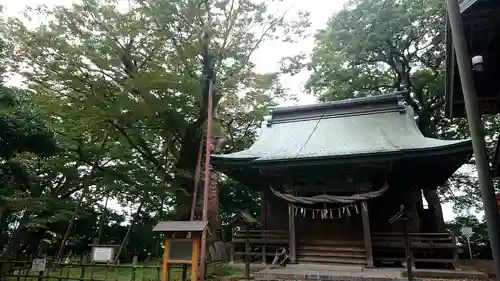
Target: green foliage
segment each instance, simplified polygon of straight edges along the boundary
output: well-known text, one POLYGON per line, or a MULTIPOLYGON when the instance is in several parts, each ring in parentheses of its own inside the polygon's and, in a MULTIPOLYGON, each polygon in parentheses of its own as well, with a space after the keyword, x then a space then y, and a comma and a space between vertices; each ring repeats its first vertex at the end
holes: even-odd
POLYGON ((236 211, 241 211, 248 210, 257 217, 260 215, 260 203, 258 194, 255 190, 245 186, 231 179, 228 179, 220 184, 220 211, 221 221, 223 225, 227 225, 236 211))
MULTIPOLYGON (((324 101, 385 94, 401 90, 406 91, 405 99, 415 112, 419 129, 425 136, 446 139, 467 139, 469 135, 466 119, 450 120, 444 117, 444 90, 445 30, 444 25, 445 13, 442 1, 434 0, 415 1, 409 0, 398 1, 392 0, 351 0, 346 4, 345 8, 332 16, 327 26, 316 34, 316 42, 310 62, 306 63, 300 61, 284 65, 284 69, 293 73, 295 67, 308 67, 312 73, 306 85, 307 90, 324 101)), ((477 181, 473 176, 475 169, 468 167, 466 172, 456 173, 444 187, 439 189, 443 200, 455 203, 456 211, 465 213, 480 209, 480 197, 477 181)), ((499 117, 490 117, 485 121, 486 138, 490 152, 493 152, 494 144, 498 137, 499 117)))
MULTIPOLYGON (((40 113, 35 107, 31 106, 32 102, 28 93, 19 89, 10 88, 3 85, 3 80, 4 70, 0 67, 0 158, 7 159, 11 158, 15 153, 31 152, 43 157, 47 157, 53 155, 56 149, 55 141, 52 133, 41 118, 40 113)), ((0 40, 0 64, 3 64, 7 58, 9 49, 5 41, 0 40)))
POLYGON ((472 215, 467 215, 465 216, 457 216, 453 221, 448 223, 448 228, 453 231, 457 235, 458 241, 464 247, 466 254, 463 255, 469 258, 470 256, 468 250, 468 243, 467 238, 461 230, 465 227, 472 227, 473 236, 469 237, 471 246, 472 253, 474 258, 490 258, 491 252, 489 244, 489 240, 486 223, 484 220, 479 220, 476 216, 472 215))
POLYGON ((418 116, 419 129, 427 136, 435 135, 441 116, 441 108, 444 103, 443 63, 445 54, 444 47, 444 10, 441 1, 432 0, 418 1, 405 0, 401 1, 351 0, 345 8, 331 18, 326 29, 320 31, 316 36, 316 44, 309 66, 313 71, 306 87, 321 100, 333 100, 390 93, 396 90, 407 90, 406 100, 413 108, 418 116))
POLYGON ((18 98, 23 95, 22 91, 1 86, 0 87, 0 158, 9 159, 17 153, 30 152, 43 157, 48 157, 54 155, 56 151, 56 144, 53 134, 46 125, 40 116, 40 112, 36 112, 34 108, 25 105, 32 103, 28 98, 18 98))
MULTIPOLYGON (((132 209, 130 215, 137 217, 137 226, 131 230, 128 249, 144 256, 156 251, 158 238, 151 235, 151 226, 173 207, 173 202, 184 204, 190 200, 198 146, 206 120, 207 102, 207 86, 201 79, 200 62, 212 58, 215 72, 215 115, 220 121, 214 130, 224 132, 229 139, 225 151, 241 149, 250 143, 266 108, 287 96, 279 82, 279 73, 257 73, 249 58, 264 41, 276 40, 280 34, 288 41, 300 39, 307 24, 307 13, 297 22, 286 22, 281 14, 269 13, 266 4, 247 0, 175 1, 132 0, 127 10, 116 1, 87 1, 67 7, 28 9, 28 13, 48 20, 36 28, 28 28, 21 19, 12 18, 1 21, 0 34, 9 48, 9 55, 2 59, 5 70, 22 75, 26 82, 25 101, 7 106, 6 116, 15 117, 11 123, 26 131, 26 138, 46 136, 40 133, 48 127, 58 148, 56 155, 23 148, 11 153, 12 165, 5 168, 5 174, 18 174, 15 188, 3 191, 1 199, 6 202, 6 209, 0 209, 0 229, 4 230, 1 259, 15 255, 43 240, 48 251, 54 252, 60 244, 70 217, 76 215, 68 248, 77 250, 97 236, 95 220, 103 210, 95 205, 107 196, 132 209), (145 203, 139 213, 135 214, 139 202, 145 203)), ((103 242, 120 245, 127 231, 120 225, 124 218, 105 222, 103 242)), ((226 204, 224 213, 230 214, 237 205, 226 204)), ((1 177, 2 185, 13 184, 8 177, 1 177)), ((35 149, 46 148, 37 138, 35 149)), ((221 196, 234 196, 232 187, 221 196)))

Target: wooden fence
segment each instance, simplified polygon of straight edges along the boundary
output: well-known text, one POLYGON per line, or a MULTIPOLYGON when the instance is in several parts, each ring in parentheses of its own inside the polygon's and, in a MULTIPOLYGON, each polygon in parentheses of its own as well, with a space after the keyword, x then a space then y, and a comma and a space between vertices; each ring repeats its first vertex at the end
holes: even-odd
MULTIPOLYGON (((458 268, 458 249, 455 236, 452 232, 448 233, 410 233, 409 236, 411 242, 412 256, 413 262, 418 263, 450 264, 453 268, 458 268)), ((404 233, 372 233, 372 243, 374 251, 374 259, 380 261, 405 261, 406 259, 404 252, 404 233)))
POLYGON ((284 230, 249 230, 248 235, 245 229, 242 229, 235 232, 233 236, 230 258, 231 262, 240 262, 244 261, 246 255, 250 256, 250 263, 260 262, 266 264, 273 260, 276 250, 280 247, 288 248, 288 231, 284 230))
MULTIPOLYGON (((0 261, 0 281, 74 281, 161 281, 162 265, 107 264, 88 264, 84 262, 76 263, 57 263, 47 260, 44 271, 32 271, 32 261, 0 261)), ((172 265, 169 276, 170 281, 181 280, 183 270, 181 265, 172 265)), ((207 276, 211 275, 217 272, 222 264, 219 262, 212 262, 207 265, 207 276)))

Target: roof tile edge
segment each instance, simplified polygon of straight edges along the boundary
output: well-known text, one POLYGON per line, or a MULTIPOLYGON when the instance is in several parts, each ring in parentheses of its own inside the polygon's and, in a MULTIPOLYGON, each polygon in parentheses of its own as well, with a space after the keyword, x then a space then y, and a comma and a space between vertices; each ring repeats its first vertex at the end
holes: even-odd
POLYGON ((270 116, 270 120, 266 120, 268 126, 278 123, 296 122, 301 121, 335 117, 359 115, 381 112, 396 111, 404 114, 406 110, 406 103, 403 94, 406 92, 397 92, 387 95, 358 98, 338 101, 306 105, 279 107, 270 108, 267 115, 270 116))

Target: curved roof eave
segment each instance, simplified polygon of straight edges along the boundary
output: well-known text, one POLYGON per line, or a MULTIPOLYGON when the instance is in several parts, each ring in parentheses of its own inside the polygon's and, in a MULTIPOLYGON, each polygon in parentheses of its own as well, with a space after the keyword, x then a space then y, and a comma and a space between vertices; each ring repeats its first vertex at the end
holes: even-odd
POLYGON ((420 132, 416 124, 412 108, 403 104, 400 96, 395 95, 377 99, 369 98, 310 106, 299 106, 296 111, 291 107, 279 110, 275 109, 270 122, 262 131, 256 142, 248 149, 238 152, 225 155, 212 155, 214 166, 223 165, 258 165, 262 164, 299 162, 303 164, 310 161, 331 162, 354 161, 368 158, 381 160, 385 159, 389 160, 404 157, 417 157, 422 156, 472 152, 470 140, 441 140, 424 137, 420 132))
MULTIPOLYGON (((377 162, 392 161, 404 158, 416 158, 437 156, 441 155, 462 154, 470 156, 473 153, 470 140, 466 140, 439 147, 411 149, 399 151, 372 153, 329 156, 311 157, 280 159, 264 159, 256 157, 241 158, 227 157, 222 157, 225 155, 213 155, 214 166, 248 166, 254 168, 269 166, 289 166, 312 165, 351 163, 356 163, 370 161, 377 162)), ((467 158, 462 161, 466 162, 467 158)))

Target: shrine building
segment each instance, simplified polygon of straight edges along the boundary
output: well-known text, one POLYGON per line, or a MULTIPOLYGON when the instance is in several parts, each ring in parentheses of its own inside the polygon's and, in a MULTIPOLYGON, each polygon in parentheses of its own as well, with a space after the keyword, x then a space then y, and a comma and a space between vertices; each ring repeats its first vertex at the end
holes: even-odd
MULTIPOLYGON (((415 267, 455 267, 457 260, 457 248, 454 235, 445 228, 437 191, 457 169, 471 159, 472 149, 470 140, 443 140, 424 137, 418 129, 413 109, 405 103, 402 95, 388 95, 301 106, 279 107, 271 109, 257 140, 250 148, 235 153, 212 155, 213 168, 260 193, 261 203, 259 228, 251 230, 250 247, 253 262, 270 264, 278 247, 287 248, 291 263, 336 264, 350 264, 371 267, 404 262, 403 223, 390 223, 389 219, 403 207, 410 218, 409 228, 413 252, 415 267)), ((232 259, 236 262, 242 259, 245 249, 244 229, 234 233, 232 259)))

